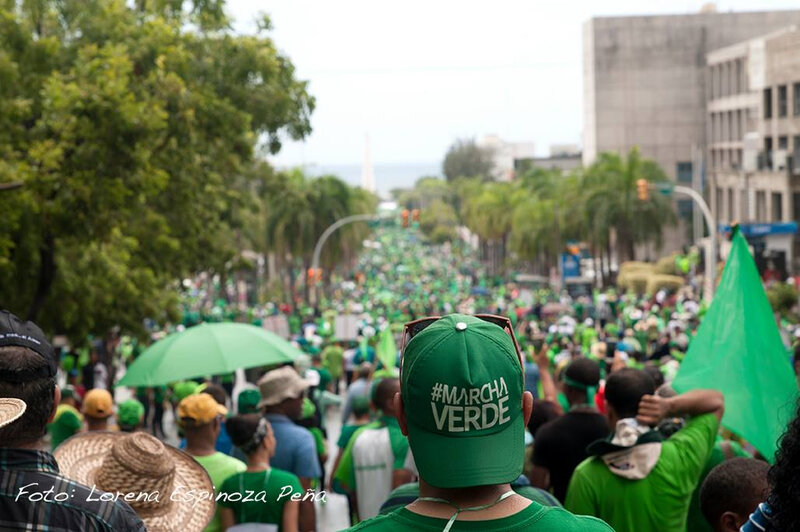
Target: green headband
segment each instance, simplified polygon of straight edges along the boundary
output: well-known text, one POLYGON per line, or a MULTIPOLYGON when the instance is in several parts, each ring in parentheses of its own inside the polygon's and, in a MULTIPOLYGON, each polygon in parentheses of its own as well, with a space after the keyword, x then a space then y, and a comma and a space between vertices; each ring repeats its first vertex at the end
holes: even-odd
POLYGON ((572 379, 564 374, 563 382, 568 385, 574 388, 585 391, 587 396, 587 404, 594 406, 595 402, 595 396, 597 392, 597 386, 590 386, 572 379))

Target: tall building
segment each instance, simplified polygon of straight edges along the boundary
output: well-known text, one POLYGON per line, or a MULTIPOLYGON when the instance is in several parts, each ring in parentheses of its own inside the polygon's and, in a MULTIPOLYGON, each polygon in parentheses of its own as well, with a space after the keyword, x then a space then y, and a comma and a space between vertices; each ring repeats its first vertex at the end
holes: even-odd
POLYGON ((707 78, 707 128, 709 172, 709 197, 712 211, 720 227, 737 220, 750 235, 760 267, 769 268, 768 261, 776 271, 800 270, 794 262, 800 255, 800 246, 796 234, 796 220, 800 219, 800 30, 794 25, 778 31, 716 50, 708 55, 707 78))
POLYGON ((486 135, 477 143, 481 147, 490 150, 492 154, 494 165, 494 179, 501 181, 510 181, 514 179, 516 170, 518 166, 518 161, 535 157, 535 146, 533 142, 514 142, 506 141, 495 135, 486 135))
MULTIPOLYGON (((625 152, 638 145, 643 155, 657 161, 671 179, 690 186, 703 173, 699 155, 706 150, 706 57, 711 51, 778 30, 792 24, 800 24, 800 11, 773 11, 768 12, 718 13, 714 12, 680 15, 593 18, 584 25, 584 125, 583 162, 588 165, 603 151, 625 152)), ((687 242, 686 225, 690 223, 691 203, 682 199, 678 206, 684 227, 666 236, 666 247, 673 249, 687 242)))

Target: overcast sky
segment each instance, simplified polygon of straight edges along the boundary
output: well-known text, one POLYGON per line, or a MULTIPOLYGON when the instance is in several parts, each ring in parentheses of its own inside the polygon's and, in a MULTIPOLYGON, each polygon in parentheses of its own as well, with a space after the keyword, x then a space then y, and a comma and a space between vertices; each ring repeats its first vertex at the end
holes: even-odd
MULTIPOLYGON (((313 132, 303 143, 287 142, 274 161, 278 165, 362 163, 365 135, 369 134, 373 163, 420 163, 439 162, 453 139, 494 133, 507 140, 534 141, 540 154, 546 154, 550 144, 580 143, 582 128, 582 23, 593 16, 697 12, 705 2, 684 0, 603 0, 507 1, 436 0, 393 2, 377 0, 227 0, 238 31, 251 32, 256 13, 268 12, 275 27, 272 36, 280 49, 294 62, 299 78, 310 80, 310 92, 317 98, 312 120, 313 132)), ((768 10, 797 8, 797 0, 726 0, 717 2, 718 11, 768 10)))

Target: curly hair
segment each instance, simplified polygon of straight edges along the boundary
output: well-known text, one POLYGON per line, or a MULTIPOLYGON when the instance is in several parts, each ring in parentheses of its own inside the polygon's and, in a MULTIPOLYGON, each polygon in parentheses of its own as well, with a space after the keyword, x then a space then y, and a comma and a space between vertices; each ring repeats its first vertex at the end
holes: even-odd
POLYGON ((775 464, 771 468, 768 475, 768 479, 771 492, 768 501, 773 511, 773 522, 778 530, 796 530, 797 525, 800 521, 800 471, 800 400, 798 400, 796 417, 791 421, 786 431, 781 438, 776 456, 775 464))

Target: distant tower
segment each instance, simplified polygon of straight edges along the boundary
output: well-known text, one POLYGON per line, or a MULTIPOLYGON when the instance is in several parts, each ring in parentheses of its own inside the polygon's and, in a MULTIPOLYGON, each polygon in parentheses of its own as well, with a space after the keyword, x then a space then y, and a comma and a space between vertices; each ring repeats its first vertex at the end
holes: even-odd
POLYGON ((372 165, 369 144, 369 136, 365 135, 365 149, 362 170, 361 187, 371 192, 376 192, 374 170, 372 165))

